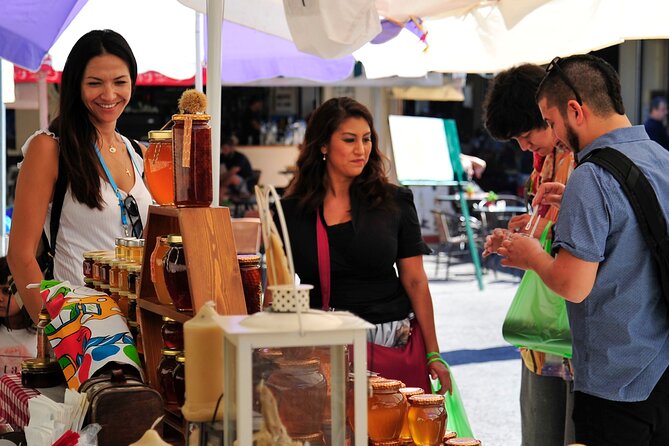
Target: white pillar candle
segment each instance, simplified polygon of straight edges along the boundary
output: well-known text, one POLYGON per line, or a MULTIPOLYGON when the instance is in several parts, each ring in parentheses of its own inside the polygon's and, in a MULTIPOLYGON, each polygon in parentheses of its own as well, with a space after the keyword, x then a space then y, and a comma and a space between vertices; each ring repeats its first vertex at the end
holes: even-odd
POLYGON ((217 315, 215 308, 215 303, 210 301, 205 304, 195 316, 184 324, 185 372, 185 403, 182 409, 182 413, 187 420, 193 422, 204 422, 212 420, 215 408, 220 397, 220 401, 216 415, 217 420, 223 420, 223 379, 224 367, 223 360, 224 332, 215 319, 217 315))
POLYGON ((148 429, 145 433, 138 441, 131 444, 130 446, 170 446, 170 444, 164 441, 157 432, 153 429, 148 429))

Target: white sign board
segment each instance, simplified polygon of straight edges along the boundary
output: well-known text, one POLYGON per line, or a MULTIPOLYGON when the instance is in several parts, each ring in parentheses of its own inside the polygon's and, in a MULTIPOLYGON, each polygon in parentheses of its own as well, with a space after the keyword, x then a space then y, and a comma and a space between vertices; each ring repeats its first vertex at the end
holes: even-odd
POLYGON ((412 185, 445 184, 454 180, 454 173, 450 160, 448 144, 443 120, 438 118, 389 115, 389 124, 393 153, 398 180, 401 184, 412 185))

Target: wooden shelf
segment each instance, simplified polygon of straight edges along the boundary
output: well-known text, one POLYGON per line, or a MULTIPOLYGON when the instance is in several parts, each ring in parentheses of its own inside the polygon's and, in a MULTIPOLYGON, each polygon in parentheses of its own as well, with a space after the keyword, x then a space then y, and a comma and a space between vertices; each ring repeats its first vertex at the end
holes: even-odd
MULTIPOLYGON (((141 278, 138 293, 138 318, 140 325, 148 383, 153 388, 159 390, 157 368, 160 361, 163 344, 161 335, 162 319, 165 316, 185 324, 207 301, 214 301, 218 314, 231 315, 239 315, 246 314, 246 307, 231 222, 229 209, 224 207, 192 208, 182 208, 150 206, 144 234, 145 238, 145 247, 141 278), (173 306, 160 303, 157 298, 150 274, 151 263, 150 258, 156 244, 156 237, 179 233, 183 240, 190 291, 194 312, 177 312, 173 306)), ((174 421, 173 412, 168 411, 170 416, 165 418, 174 421)), ((177 428, 176 423, 171 422, 172 427, 177 428)))

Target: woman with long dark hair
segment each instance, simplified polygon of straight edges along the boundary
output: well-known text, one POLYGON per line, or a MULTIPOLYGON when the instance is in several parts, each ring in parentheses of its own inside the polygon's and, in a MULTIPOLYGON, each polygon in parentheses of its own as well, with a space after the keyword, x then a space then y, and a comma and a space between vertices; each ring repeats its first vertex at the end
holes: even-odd
POLYGON ((15 202, 8 254, 8 259, 17 288, 31 317, 36 320, 42 304, 38 291, 25 289, 26 285, 40 281, 43 277, 35 257, 43 228, 50 237, 49 226, 57 180, 62 179, 65 189, 56 242, 53 273, 56 280, 68 280, 74 285, 84 285, 81 270, 82 252, 95 249, 114 249, 114 238, 129 235, 141 236, 141 221, 145 221, 151 197, 142 180, 143 163, 129 141, 116 131, 117 120, 129 102, 135 88, 137 65, 130 46, 121 35, 111 30, 96 30, 83 35, 72 48, 63 70, 60 91, 59 114, 51 123, 48 130, 39 130, 27 140, 22 149, 24 156, 17 182, 15 202))
MULTIPOLYGON (((421 257, 431 252, 422 239, 417 215, 411 191, 389 183, 370 112, 365 106, 350 98, 342 97, 328 100, 313 113, 309 121, 297 163, 297 172, 282 201, 292 248, 295 269, 302 282, 315 285, 310 297, 311 308, 322 308, 324 303, 318 264, 317 229, 319 221, 327 234, 330 278, 329 304, 325 307, 349 311, 377 326, 369 334, 368 341, 388 347, 400 347, 408 343, 410 322, 414 317, 419 323, 429 357, 424 359, 433 378, 440 380, 443 390, 450 389, 450 374, 440 357, 435 328, 432 301, 421 257)), ((369 366, 374 371, 373 358, 369 358, 369 366)))

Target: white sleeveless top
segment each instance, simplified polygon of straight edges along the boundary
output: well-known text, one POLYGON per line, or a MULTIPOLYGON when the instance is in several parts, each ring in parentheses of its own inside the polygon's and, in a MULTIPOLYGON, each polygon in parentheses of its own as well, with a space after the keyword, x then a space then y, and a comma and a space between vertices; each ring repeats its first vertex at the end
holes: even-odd
MULTIPOLYGON (((56 244, 54 263, 54 279, 59 280, 68 280, 74 285, 84 285, 82 267, 83 253, 92 250, 113 250, 115 238, 125 236, 118 199, 112 187, 106 179, 100 178, 102 200, 104 204, 102 210, 90 208, 86 205, 75 200, 71 192, 71 187, 76 187, 77 177, 70 179, 71 183, 66 192, 64 198, 56 244)), ((135 171, 135 183, 130 192, 136 200, 143 224, 147 225, 148 207, 152 202, 151 196, 142 179, 143 167, 143 159, 133 150, 128 138, 122 137, 126 147, 130 148, 130 153, 133 158, 133 167, 135 171)), ((45 130, 39 130, 27 139, 21 150, 25 157, 30 142, 36 135, 47 134, 55 138, 53 134, 45 130)), ((49 205, 44 226, 45 232, 50 239, 51 203, 49 205)), ((128 195, 119 189, 122 199, 128 195)))

